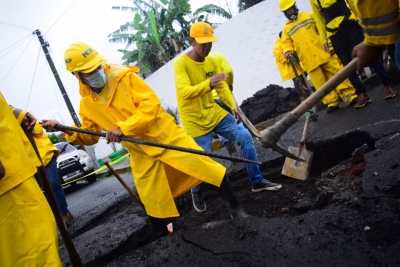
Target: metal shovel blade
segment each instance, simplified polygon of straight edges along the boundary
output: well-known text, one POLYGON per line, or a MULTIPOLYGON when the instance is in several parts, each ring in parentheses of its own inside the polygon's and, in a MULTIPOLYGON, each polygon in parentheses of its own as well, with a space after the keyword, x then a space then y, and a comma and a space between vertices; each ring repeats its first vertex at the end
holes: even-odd
MULTIPOLYGON (((281 173, 286 176, 297 179, 301 180, 305 180, 308 178, 310 170, 312 160, 313 156, 313 152, 307 150, 303 150, 300 155, 300 159, 301 158, 305 160, 305 162, 301 162, 291 158, 287 157, 286 157, 284 165, 281 173)), ((300 148, 299 147, 295 147, 289 146, 288 151, 292 154, 298 155, 299 150, 300 148)))

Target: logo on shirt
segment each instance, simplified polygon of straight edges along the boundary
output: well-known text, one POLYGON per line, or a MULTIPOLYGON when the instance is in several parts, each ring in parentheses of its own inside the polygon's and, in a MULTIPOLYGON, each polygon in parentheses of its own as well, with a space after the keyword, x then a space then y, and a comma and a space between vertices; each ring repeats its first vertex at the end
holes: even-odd
POLYGON ((206 78, 212 77, 213 75, 213 71, 209 72, 206 72, 206 78))

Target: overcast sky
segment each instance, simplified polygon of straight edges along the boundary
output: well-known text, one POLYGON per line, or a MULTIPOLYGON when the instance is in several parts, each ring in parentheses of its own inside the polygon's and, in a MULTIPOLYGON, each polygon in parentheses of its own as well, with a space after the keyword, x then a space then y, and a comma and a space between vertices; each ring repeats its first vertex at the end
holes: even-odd
MULTIPOLYGON (((27 110, 40 119, 47 118, 54 118, 67 125, 72 124, 72 120, 40 45, 37 36, 31 33, 36 29, 40 30, 50 45, 51 56, 77 114, 79 110, 79 98, 77 79, 65 70, 63 59, 64 52, 70 44, 77 42, 84 42, 91 45, 102 54, 112 63, 121 63, 122 54, 117 52, 117 48, 124 48, 124 44, 109 44, 107 35, 116 30, 124 23, 133 19, 133 13, 121 11, 111 10, 112 6, 130 6, 132 1, 126 0, 19 0, 7 1, 3 0, 0 9, 0 54, 0 90, 5 97, 9 104, 27 110)), ((236 12, 236 1, 214 0, 190 0, 192 11, 203 5, 211 3, 223 5, 231 2, 232 13, 236 12)))

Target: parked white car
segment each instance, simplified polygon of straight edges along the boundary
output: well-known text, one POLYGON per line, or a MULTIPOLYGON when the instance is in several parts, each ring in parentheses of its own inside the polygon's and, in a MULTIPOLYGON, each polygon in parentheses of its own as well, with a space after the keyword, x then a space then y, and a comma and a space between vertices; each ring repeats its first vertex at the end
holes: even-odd
MULTIPOLYGON (((74 181, 70 184, 75 184, 80 178, 94 171, 94 163, 92 159, 88 155, 86 151, 78 149, 66 142, 55 143, 55 145, 60 152, 59 158, 58 156, 57 161, 57 165, 59 177, 62 185, 74 181)), ((96 174, 92 174, 84 178, 90 183, 91 183, 97 180, 96 174)))

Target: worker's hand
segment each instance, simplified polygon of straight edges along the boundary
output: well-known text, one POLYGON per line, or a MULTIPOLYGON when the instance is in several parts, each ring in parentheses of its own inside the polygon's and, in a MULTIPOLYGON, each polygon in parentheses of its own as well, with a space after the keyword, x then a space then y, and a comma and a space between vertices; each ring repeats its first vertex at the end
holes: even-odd
POLYGON ((323 44, 323 48, 324 52, 329 53, 330 53, 330 51, 329 47, 328 42, 326 42, 323 44))
POLYGON ((377 62, 382 58, 382 54, 384 47, 385 46, 371 46, 367 45, 363 42, 358 45, 354 47, 352 54, 353 58, 358 57, 357 70, 358 73, 362 73, 364 67, 367 67, 377 62))
POLYGON ((232 114, 236 119, 236 124, 238 124, 242 121, 239 115, 236 111, 235 109, 232 110, 232 114))
POLYGON ((106 134, 106 143, 109 144, 111 142, 120 142, 120 137, 124 135, 123 134, 119 127, 114 129, 108 130, 106 134))
POLYGON ((213 75, 210 79, 210 86, 212 89, 220 85, 221 81, 226 80, 226 78, 227 78, 225 73, 220 73, 222 74, 217 74, 213 75))
POLYGON ((286 58, 288 62, 289 60, 292 56, 292 53, 289 51, 288 50, 285 54, 285 58, 286 58))
POLYGON ((22 120, 21 125, 24 128, 28 131, 33 131, 34 129, 34 127, 37 121, 35 117, 31 114, 28 111, 22 120))
POLYGON ((48 132, 52 132, 61 131, 57 129, 56 130, 56 125, 60 124, 62 123, 60 123, 56 120, 47 120, 46 119, 42 120, 43 124, 42 122, 42 127, 48 132))
POLYGON ((0 159, 0 181, 5 175, 5 169, 0 159))

